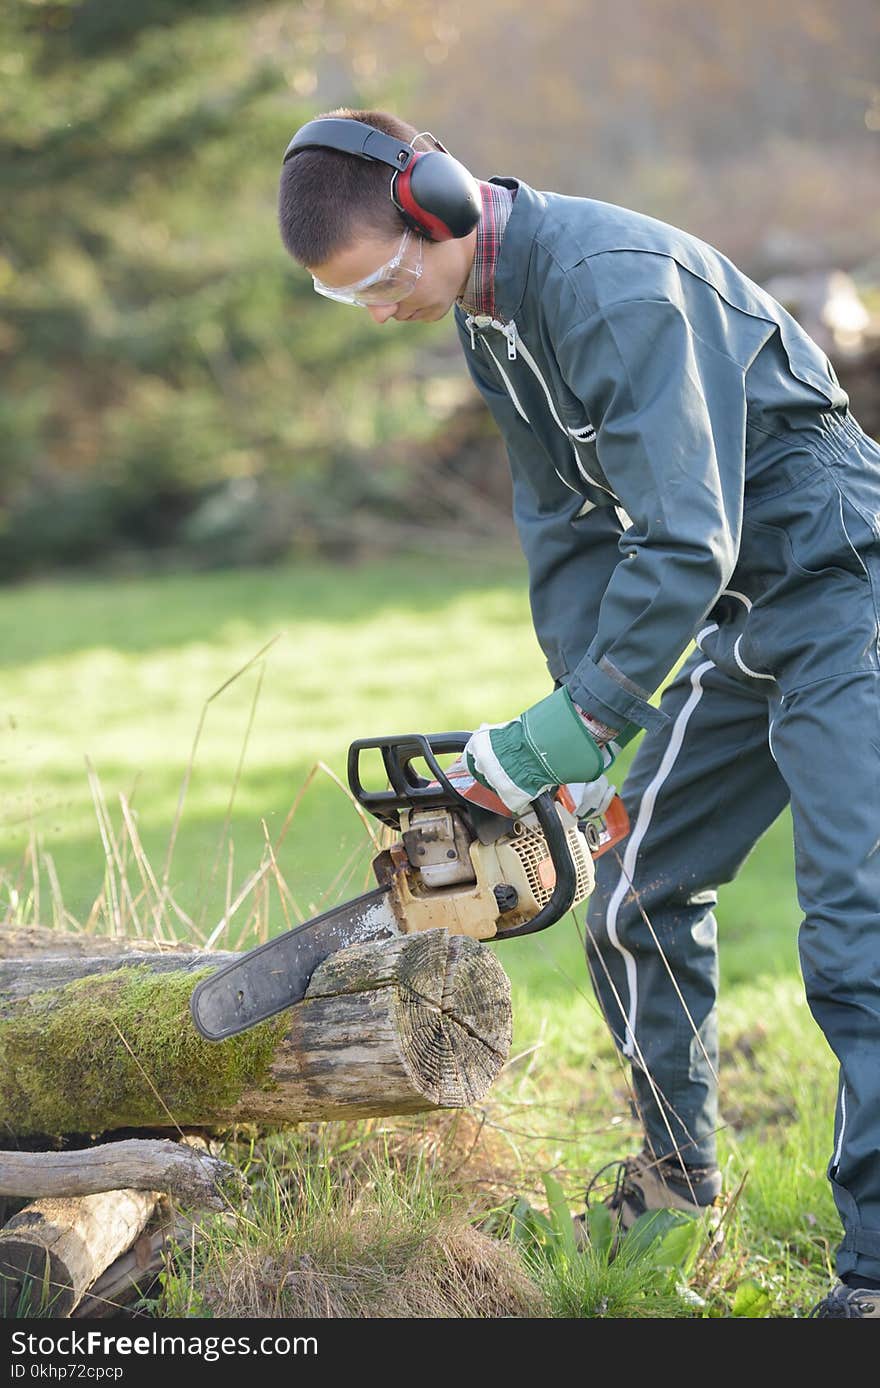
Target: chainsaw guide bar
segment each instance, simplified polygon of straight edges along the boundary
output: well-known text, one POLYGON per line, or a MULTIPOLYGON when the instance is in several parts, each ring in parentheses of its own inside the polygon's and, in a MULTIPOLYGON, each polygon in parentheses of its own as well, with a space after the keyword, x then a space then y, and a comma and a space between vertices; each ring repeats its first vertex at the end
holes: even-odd
POLYGON ((383 885, 274 938, 223 967, 197 985, 192 994, 191 1011, 195 1027, 206 1040, 216 1041, 234 1035, 271 1017, 303 999, 314 971, 328 956, 352 944, 392 937, 400 932, 389 902, 389 887, 383 885))

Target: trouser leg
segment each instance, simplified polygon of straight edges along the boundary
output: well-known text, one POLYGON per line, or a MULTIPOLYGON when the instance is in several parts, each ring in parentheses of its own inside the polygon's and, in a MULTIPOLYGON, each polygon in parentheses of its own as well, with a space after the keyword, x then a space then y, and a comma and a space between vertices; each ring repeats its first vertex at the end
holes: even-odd
POLYGON ((828 1172, 845 1235, 838 1253, 838 1272, 880 1277, 880 672, 871 671, 831 677, 786 695, 772 722, 772 746, 791 792, 798 897, 804 916, 799 935, 800 956, 809 1006, 839 1062, 840 1074, 833 1149, 828 1172))
POLYGON ((663 731, 645 734, 621 790, 633 826, 621 852, 606 853, 597 863, 597 881, 587 914, 587 958, 595 990, 617 1045, 632 1064, 634 1092, 649 1147, 660 1157, 677 1151, 687 1165, 711 1165, 716 1159, 718 1045, 716 1013, 717 973, 716 888, 734 877, 754 843, 785 807, 789 794, 768 749, 768 700, 763 690, 754 691, 724 674, 696 651, 663 693, 661 707, 672 721, 663 731))

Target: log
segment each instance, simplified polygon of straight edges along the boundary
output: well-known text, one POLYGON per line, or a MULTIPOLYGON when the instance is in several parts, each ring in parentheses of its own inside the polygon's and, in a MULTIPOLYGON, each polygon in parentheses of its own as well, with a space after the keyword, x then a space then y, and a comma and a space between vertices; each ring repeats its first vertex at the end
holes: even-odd
POLYGON ((95 1282, 72 1312, 72 1318, 104 1318, 116 1316, 138 1298, 149 1293, 155 1284, 158 1274, 165 1268, 171 1247, 187 1248, 203 1240, 205 1235, 199 1225, 182 1218, 164 1223, 157 1229, 147 1230, 138 1237, 130 1249, 115 1260, 95 1282))
POLYGON ((83 1149, 42 1152, 0 1151, 0 1196, 23 1196, 34 1198, 75 1196, 124 1189, 159 1191, 172 1196, 179 1205, 221 1209, 245 1193, 245 1183, 238 1169, 206 1152, 169 1140, 148 1140, 128 1139, 83 1149))
POLYGON ((413 1113, 465 1106, 482 1100, 506 1060, 511 1040, 510 985, 493 949, 468 938, 436 930, 350 946, 316 968, 304 1001, 243 1034, 218 1043, 203 1041, 192 1024, 188 1001, 197 980, 234 955, 197 953, 118 949, 100 956, 8 957, 0 965, 0 1144, 16 1147, 78 1134, 94 1138, 122 1130, 176 1132, 183 1128, 214 1130, 245 1123, 279 1127, 304 1121, 413 1113))
POLYGON ((67 1199, 33 1201, 0 1231, 0 1314, 4 1317, 67 1317, 96 1279, 138 1238, 155 1210, 160 1197, 156 1192, 121 1190, 67 1199))

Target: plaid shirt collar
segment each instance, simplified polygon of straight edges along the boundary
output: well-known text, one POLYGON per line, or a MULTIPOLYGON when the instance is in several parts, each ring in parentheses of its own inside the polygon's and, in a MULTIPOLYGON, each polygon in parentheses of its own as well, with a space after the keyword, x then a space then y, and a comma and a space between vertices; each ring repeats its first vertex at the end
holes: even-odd
POLYGON ((482 214, 477 229, 475 255, 470 275, 464 293, 458 302, 465 313, 496 318, 494 287, 495 268, 505 229, 511 213, 514 197, 513 191, 503 185, 479 181, 482 200, 482 214))

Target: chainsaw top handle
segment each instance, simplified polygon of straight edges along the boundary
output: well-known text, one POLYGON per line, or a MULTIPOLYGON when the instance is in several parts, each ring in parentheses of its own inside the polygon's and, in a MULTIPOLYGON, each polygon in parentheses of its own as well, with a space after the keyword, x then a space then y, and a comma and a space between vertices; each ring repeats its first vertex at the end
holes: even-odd
POLYGON ((351 791, 359 803, 379 820, 396 829, 400 829, 399 812, 403 809, 473 807, 457 790, 439 765, 436 756, 448 753, 461 754, 471 735, 468 731, 429 735, 413 734, 356 740, 350 744, 348 756, 348 778, 351 791), (380 751, 390 789, 367 790, 362 783, 360 772, 361 753, 370 750, 380 751), (413 761, 422 759, 430 771, 433 779, 426 779, 414 770, 413 761))
MULTIPOLYGON (((400 829, 399 811, 415 808, 442 808, 463 810, 473 820, 476 807, 458 791, 440 767, 436 756, 451 753, 461 753, 471 736, 470 732, 459 731, 433 735, 413 734, 357 740, 351 743, 348 755, 348 778, 351 791, 358 802, 375 817, 392 828, 400 829), (367 790, 361 781, 360 766, 361 753, 370 750, 380 752, 391 789, 367 790), (418 775, 411 764, 417 759, 423 760, 432 774, 431 781, 418 775)), ((537 915, 523 925, 498 933, 497 938, 510 938, 535 933, 557 922, 570 910, 577 892, 577 872, 569 851, 566 830, 557 812, 552 794, 548 791, 538 796, 531 805, 545 837, 556 877, 551 897, 537 915)), ((510 824, 514 821, 479 808, 477 816, 491 819, 499 825, 510 824)))

